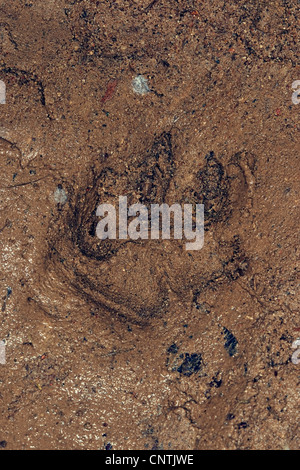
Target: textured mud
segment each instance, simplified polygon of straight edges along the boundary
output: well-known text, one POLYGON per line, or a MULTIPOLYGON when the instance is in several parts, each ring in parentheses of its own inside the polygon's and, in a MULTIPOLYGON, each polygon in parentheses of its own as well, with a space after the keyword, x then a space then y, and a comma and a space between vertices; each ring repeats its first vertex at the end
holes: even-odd
POLYGON ((6 340, 6 365, 0 365, 0 449, 299 449, 299 366, 291 363, 293 341, 299 336, 299 255, 298 251, 299 183, 298 107, 292 103, 292 82, 300 78, 297 63, 299 34, 296 3, 287 1, 138 1, 55 1, 0 2, 0 79, 7 85, 6 105, 0 105, 0 185, 1 293, 0 340, 6 340), (185 240, 100 240, 95 236, 98 203, 118 204, 119 195, 128 196, 128 203, 205 204, 205 244, 200 251, 186 251, 185 240), (134 92, 132 81, 141 74, 147 82, 142 94, 134 92))

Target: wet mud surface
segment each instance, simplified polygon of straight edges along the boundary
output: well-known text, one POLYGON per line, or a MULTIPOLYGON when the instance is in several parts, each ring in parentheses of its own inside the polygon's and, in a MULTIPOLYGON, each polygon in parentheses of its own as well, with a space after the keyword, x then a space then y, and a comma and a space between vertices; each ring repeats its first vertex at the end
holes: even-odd
POLYGON ((0 2, 0 78, 6 85, 6 104, 0 104, 0 184, 1 296, 0 339, 6 342, 6 364, 0 364, 0 449, 189 449, 299 449, 299 365, 292 363, 293 343, 299 336, 299 140, 298 106, 292 103, 292 83, 300 78, 297 63, 299 36, 296 2, 286 1, 128 1, 26 1, 0 2), (205 204, 205 238, 202 250, 186 251, 185 240, 98 240, 96 208, 102 203, 117 205, 119 196, 127 196, 129 204, 205 204))

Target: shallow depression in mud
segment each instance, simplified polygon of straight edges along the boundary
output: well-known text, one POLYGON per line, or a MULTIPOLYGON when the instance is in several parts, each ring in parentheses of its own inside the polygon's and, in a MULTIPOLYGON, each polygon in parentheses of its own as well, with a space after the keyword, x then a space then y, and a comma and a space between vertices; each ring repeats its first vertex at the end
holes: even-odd
POLYGON ((79 179, 64 184, 68 195, 68 203, 58 204, 57 214, 51 222, 48 235, 48 253, 44 260, 45 277, 51 278, 52 288, 57 283, 56 292, 64 292, 64 296, 58 295, 55 299, 61 298, 60 308, 64 308, 67 287, 72 290, 72 295, 83 297, 86 302, 126 321, 146 324, 165 313, 168 307, 170 299, 185 293, 193 303, 205 289, 215 289, 218 284, 232 281, 245 273, 248 263, 240 238, 235 236, 221 242, 216 238, 208 236, 203 250, 188 252, 182 240, 100 240, 96 235, 96 208, 101 203, 109 203, 117 206, 119 195, 127 196, 129 204, 139 202, 148 208, 155 203, 205 204, 205 233, 226 225, 234 213, 243 209, 247 192, 247 183, 240 165, 241 155, 234 155, 226 168, 212 151, 205 156, 188 185, 176 178, 176 154, 171 134, 163 133, 144 154, 134 156, 126 166, 95 165, 79 179), (238 197, 239 203, 238 208, 234 202, 238 197))

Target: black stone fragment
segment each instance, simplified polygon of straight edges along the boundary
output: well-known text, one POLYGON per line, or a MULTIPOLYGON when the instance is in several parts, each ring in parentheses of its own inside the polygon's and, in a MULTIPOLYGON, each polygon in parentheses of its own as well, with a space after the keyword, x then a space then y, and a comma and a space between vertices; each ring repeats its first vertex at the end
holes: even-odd
POLYGON ((229 421, 234 419, 235 417, 235 415, 231 413, 228 413, 226 417, 226 420, 229 421))
POLYGON ((202 358, 201 354, 197 354, 195 353, 190 355, 187 353, 185 353, 185 359, 182 364, 178 367, 177 371, 182 374, 188 377, 197 372, 201 369, 202 359, 202 358))
POLYGON ((218 380, 217 377, 213 377, 213 378, 209 385, 211 387, 219 388, 222 384, 222 379, 218 380))
POLYGON ((223 327, 225 342, 224 346, 230 356, 233 356, 237 351, 236 347, 237 347, 238 342, 234 335, 230 332, 227 328, 223 327))
POLYGON ((167 352, 172 354, 176 354, 178 352, 178 348, 176 344, 174 343, 168 348, 167 352))
POLYGON ((238 424, 238 429, 244 429, 248 427, 248 424, 246 422, 242 422, 238 424))

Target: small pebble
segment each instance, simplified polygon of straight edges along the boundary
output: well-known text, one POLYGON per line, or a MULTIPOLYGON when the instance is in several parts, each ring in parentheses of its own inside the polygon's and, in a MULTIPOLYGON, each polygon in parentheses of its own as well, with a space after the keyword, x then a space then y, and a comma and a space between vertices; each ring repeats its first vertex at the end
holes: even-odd
POLYGON ((6 350, 5 352, 6 345, 4 340, 1 340, 0 343, 0 363, 1 365, 5 365, 6 363, 6 350))
POLYGON ((6 86, 4 82, 2 81, 0 81, 0 104, 6 104, 6 86))
POLYGON ((59 204, 64 205, 67 201, 67 195, 65 191, 60 184, 57 188, 54 192, 54 199, 57 204, 59 204))
POLYGON ((144 77, 141 75, 139 75, 135 77, 132 82, 132 86, 135 93, 143 95, 148 93, 149 91, 150 93, 150 89, 148 85, 148 80, 144 77))

